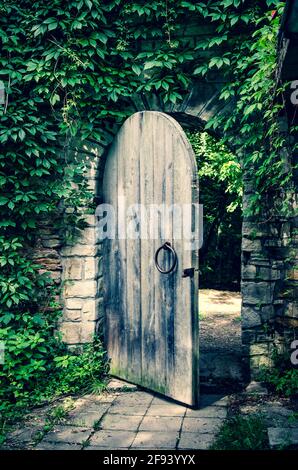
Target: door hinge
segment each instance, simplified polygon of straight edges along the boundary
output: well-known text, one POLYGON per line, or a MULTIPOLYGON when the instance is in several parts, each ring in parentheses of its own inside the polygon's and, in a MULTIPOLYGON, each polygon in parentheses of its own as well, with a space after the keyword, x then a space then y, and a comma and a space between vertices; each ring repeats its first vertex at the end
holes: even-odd
POLYGON ((186 268, 188 269, 184 269, 183 272, 182 276, 183 278, 190 277, 194 277, 194 275, 195 269, 193 268, 186 268))

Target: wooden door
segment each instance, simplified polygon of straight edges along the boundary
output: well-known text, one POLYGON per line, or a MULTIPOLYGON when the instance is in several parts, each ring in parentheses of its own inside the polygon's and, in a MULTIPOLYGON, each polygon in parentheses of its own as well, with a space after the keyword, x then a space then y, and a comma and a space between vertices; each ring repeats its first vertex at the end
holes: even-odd
MULTIPOLYGON (((161 231, 162 213, 154 205, 161 207, 175 204, 187 206, 192 203, 197 203, 197 170, 192 148, 179 124, 168 115, 158 112, 144 111, 132 115, 124 124, 115 138, 107 157, 103 186, 104 202, 114 207, 116 225, 115 238, 106 239, 104 243, 103 265, 104 275, 105 335, 106 348, 111 362, 111 374, 160 393, 195 407, 198 399, 198 309, 197 305, 198 285, 198 251, 189 249, 184 239, 174 234, 173 218, 169 215, 161 231), (156 251, 166 242, 170 244, 177 254, 176 268, 169 274, 160 273, 155 264, 156 251), (124 229, 130 226, 134 228, 135 212, 130 210, 126 219, 124 214, 129 206, 139 204, 158 214, 148 223, 135 224, 140 233, 135 236, 132 229, 128 238, 124 229), (184 269, 195 268, 185 273, 184 269)), ((176 261, 170 247, 167 245, 160 249, 157 260, 161 270, 168 270, 176 261)), ((191 212, 183 215, 182 225, 190 227, 193 223, 191 212)))

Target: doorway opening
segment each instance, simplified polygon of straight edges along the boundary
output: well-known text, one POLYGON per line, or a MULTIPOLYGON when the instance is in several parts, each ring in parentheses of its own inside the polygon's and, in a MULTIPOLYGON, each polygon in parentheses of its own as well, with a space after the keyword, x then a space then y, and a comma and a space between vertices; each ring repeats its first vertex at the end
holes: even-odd
POLYGON ((244 379, 242 363, 241 330, 241 262, 242 195, 242 174, 240 166, 235 155, 214 137, 202 131, 188 132, 188 137, 194 150, 197 162, 199 177, 200 202, 203 206, 204 216, 204 242, 199 254, 200 262, 199 295, 199 317, 200 381, 202 387, 221 389, 241 386, 244 379))

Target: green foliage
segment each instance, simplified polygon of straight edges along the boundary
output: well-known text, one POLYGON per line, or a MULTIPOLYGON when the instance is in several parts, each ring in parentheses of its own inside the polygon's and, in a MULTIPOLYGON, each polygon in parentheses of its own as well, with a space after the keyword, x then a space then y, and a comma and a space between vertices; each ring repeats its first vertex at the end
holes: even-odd
POLYGON ((262 450, 269 449, 267 433, 267 429, 263 418, 260 416, 253 415, 246 417, 240 415, 236 415, 226 421, 221 428, 211 449, 216 450, 262 450))
POLYGON ((57 381, 54 388, 59 391, 60 394, 72 394, 82 392, 93 392, 96 387, 98 392, 102 391, 105 385, 103 378, 108 373, 108 368, 105 359, 105 353, 99 340, 95 340, 92 344, 88 344, 84 346, 82 351, 72 355, 66 352, 66 354, 59 356, 54 359, 57 371, 57 381))
POLYGON ((220 141, 205 132, 189 132, 188 137, 191 143, 195 153, 198 165, 198 172, 201 183, 205 184, 204 179, 212 181, 216 180, 218 184, 223 186, 224 192, 231 197, 231 202, 228 200, 227 211, 232 212, 242 205, 243 184, 241 168, 236 156, 220 141))
POLYGON ((200 201, 204 208, 204 244, 200 251, 200 286, 209 288, 213 287, 233 289, 239 289, 240 285, 241 234, 242 210, 242 173, 240 165, 235 156, 224 144, 206 133, 192 132, 187 134, 194 150, 197 160, 200 185, 200 201))
MULTIPOLYGON (((258 2, 251 2, 251 7, 245 14, 250 32, 249 36, 232 37, 230 30, 226 42, 229 46, 224 55, 218 58, 213 57, 209 63, 202 66, 201 75, 208 74, 212 67, 217 66, 227 78, 227 85, 222 89, 220 98, 225 109, 209 121, 205 128, 224 133, 224 140, 229 147, 234 149, 241 158, 241 165, 251 177, 255 186, 255 192, 250 198, 250 206, 247 211, 247 215, 252 214, 261 215, 265 209, 272 210, 272 198, 275 197, 276 206, 274 210, 289 214, 291 210, 286 189, 293 190, 293 175, 288 169, 286 161, 286 153, 290 154, 289 138, 286 132, 281 129, 279 118, 283 107, 283 98, 284 86, 277 82, 276 74, 277 60, 277 39, 279 24, 279 17, 282 13, 284 6, 284 2, 267 1, 267 5, 276 9, 279 15, 273 20, 269 11, 264 14, 258 2), (264 194, 270 194, 270 204, 264 194)), ((245 21, 240 8, 239 13, 235 12, 233 23, 238 24, 241 20, 245 21)), ((225 12, 221 15, 217 31, 220 32, 227 20, 222 17, 229 12, 225 12)), ((212 18, 218 20, 217 13, 212 18)), ((221 5, 225 2, 214 2, 221 5)))
POLYGON ((298 369, 294 367, 291 363, 289 358, 287 354, 282 354, 275 352, 273 356, 274 367, 266 368, 262 369, 259 375, 260 380, 265 382, 271 389, 273 391, 283 396, 288 397, 294 397, 298 395, 298 369))

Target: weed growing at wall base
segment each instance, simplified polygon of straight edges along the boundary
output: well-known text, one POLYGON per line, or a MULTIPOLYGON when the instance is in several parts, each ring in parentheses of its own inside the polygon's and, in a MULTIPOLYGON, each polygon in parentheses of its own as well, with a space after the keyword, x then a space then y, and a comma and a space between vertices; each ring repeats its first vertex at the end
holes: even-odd
POLYGON ((264 420, 261 416, 254 416, 245 417, 239 415, 227 420, 223 425, 219 432, 215 441, 211 448, 213 450, 264 450, 269 448, 267 429, 265 425, 264 420))
POLYGON ((81 346, 76 351, 70 352, 65 345, 51 335, 45 340, 43 331, 43 337, 37 333, 33 335, 30 331, 13 338, 8 337, 10 332, 6 332, 7 336, 6 361, 0 371, 1 388, 0 393, 0 433, 4 434, 6 429, 14 420, 22 417, 32 406, 44 403, 48 400, 61 395, 75 395, 81 393, 101 392, 105 387, 108 368, 103 347, 99 339, 95 338, 94 343, 81 346))

